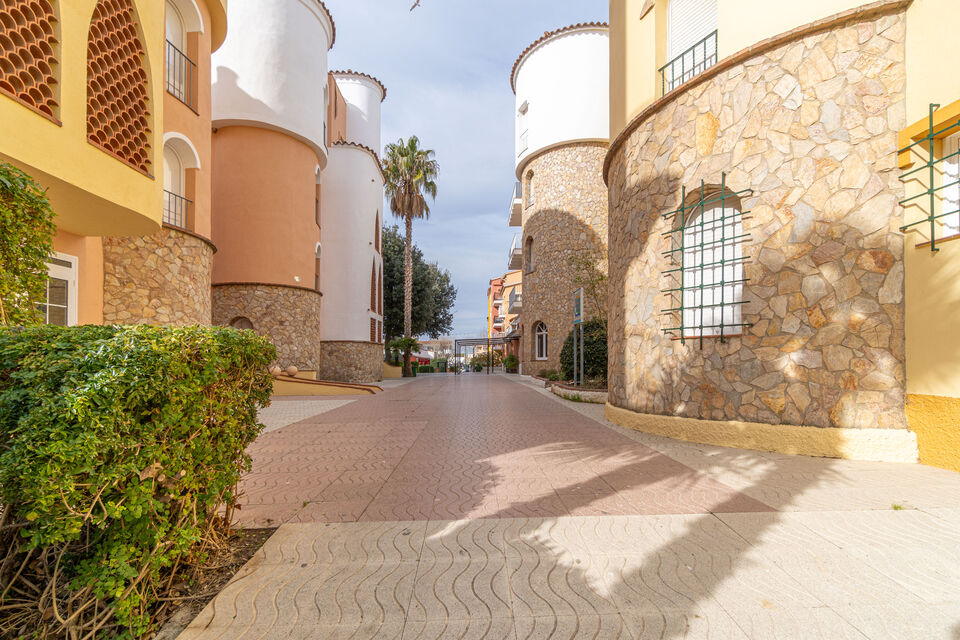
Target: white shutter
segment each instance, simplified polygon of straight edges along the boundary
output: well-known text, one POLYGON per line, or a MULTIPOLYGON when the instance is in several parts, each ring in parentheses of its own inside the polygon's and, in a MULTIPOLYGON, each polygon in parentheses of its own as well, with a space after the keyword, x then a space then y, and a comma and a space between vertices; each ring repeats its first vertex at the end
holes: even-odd
POLYGON ((717 0, 670 0, 668 7, 667 26, 667 37, 668 59, 672 60, 699 41, 717 29, 717 0))
MULTIPOLYGON (((956 155, 960 149, 960 134, 954 134, 943 141, 943 155, 946 159, 943 163, 943 179, 943 213, 957 212, 960 208, 960 162, 960 158, 956 155)), ((939 218, 944 227, 943 236, 954 235, 960 233, 960 213, 939 218)))

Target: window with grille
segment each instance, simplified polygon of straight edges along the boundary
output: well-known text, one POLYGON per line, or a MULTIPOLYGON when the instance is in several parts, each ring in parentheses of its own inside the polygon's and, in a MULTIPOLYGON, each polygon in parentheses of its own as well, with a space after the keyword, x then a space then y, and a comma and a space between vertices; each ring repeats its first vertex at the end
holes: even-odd
POLYGON ((928 245, 933 252, 939 251, 938 242, 960 236, 960 119, 954 117, 944 120, 938 110, 940 105, 930 104, 927 125, 914 137, 914 141, 899 150, 901 167, 919 164, 902 173, 900 177, 911 195, 899 202, 913 221, 901 227, 901 231, 914 231, 920 235, 919 247, 928 245))
POLYGON ((671 237, 670 248, 667 252, 672 266, 664 274, 667 284, 665 291, 672 303, 666 313, 674 319, 664 331, 681 340, 709 338, 723 339, 741 334, 748 324, 743 321, 744 264, 747 259, 742 248, 749 235, 744 230, 745 211, 741 207, 741 198, 750 194, 749 190, 734 192, 726 187, 725 175, 720 186, 701 183, 699 188, 689 193, 683 188, 680 208, 665 215, 672 228, 664 234, 671 237))

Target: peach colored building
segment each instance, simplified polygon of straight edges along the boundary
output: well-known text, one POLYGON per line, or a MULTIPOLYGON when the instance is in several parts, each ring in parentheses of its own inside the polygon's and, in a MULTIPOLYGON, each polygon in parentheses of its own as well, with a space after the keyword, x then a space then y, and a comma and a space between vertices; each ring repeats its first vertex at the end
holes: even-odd
POLYGON ((165 324, 210 323, 210 268, 213 251, 210 241, 210 55, 223 42, 227 28, 225 0, 6 0, 0 4, 0 34, 4 42, 20 43, 20 49, 4 47, 0 51, 0 160, 17 165, 45 188, 58 218, 44 315, 46 322, 61 325, 146 322, 165 324), (179 211, 178 223, 170 224, 171 207, 179 211), (175 171, 167 160, 180 160, 175 171))
POLYGON ((229 6, 232 34, 214 58, 213 97, 213 238, 218 250, 213 263, 213 324, 251 329, 270 338, 278 349, 278 364, 316 373, 319 378, 353 382, 371 382, 382 377, 382 262, 379 248, 384 176, 375 150, 380 144, 380 103, 387 93, 377 79, 354 72, 329 73, 327 53, 336 41, 334 20, 322 1, 235 0, 229 6))

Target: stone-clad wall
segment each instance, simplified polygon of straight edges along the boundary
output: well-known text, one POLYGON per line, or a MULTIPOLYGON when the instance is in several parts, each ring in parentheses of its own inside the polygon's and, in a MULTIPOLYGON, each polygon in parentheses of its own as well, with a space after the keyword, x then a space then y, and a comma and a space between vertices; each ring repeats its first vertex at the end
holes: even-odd
POLYGON ((610 399, 614 406, 645 413, 809 426, 904 428, 904 315, 902 211, 897 203, 903 191, 896 168, 897 131, 904 126, 904 15, 898 14, 840 25, 830 31, 804 35, 724 70, 668 100, 637 126, 610 158, 610 399), (743 204, 752 212, 744 227, 748 233, 744 320, 753 324, 742 337, 682 344, 662 332, 671 318, 662 314, 670 299, 660 293, 668 263, 662 252, 670 248, 663 215, 679 206, 681 188, 719 182, 723 171, 732 190, 752 189, 754 195, 743 204))
POLYGON ((319 365, 321 293, 309 289, 262 284, 225 284, 213 286, 213 324, 228 327, 237 317, 246 317, 252 322, 255 332, 270 339, 276 347, 278 355, 277 364, 283 368, 293 365, 302 370, 317 370, 319 365))
POLYGON ((103 238, 104 266, 104 293, 103 320, 105 324, 135 324, 139 323, 180 326, 194 324, 209 325, 211 321, 211 278, 213 246, 198 237, 165 227, 154 235, 130 238, 103 238))
POLYGON ((370 342, 346 341, 328 341, 319 344, 320 366, 317 379, 353 383, 368 383, 383 380, 383 370, 384 345, 370 342))
MULTIPOLYGON (((578 254, 600 256, 599 269, 605 270, 607 231, 607 191, 602 178, 602 167, 607 148, 606 143, 578 143, 550 150, 533 159, 523 171, 533 170, 535 201, 523 211, 523 241, 532 236, 534 240, 533 256, 534 270, 523 274, 523 371, 533 375, 544 369, 559 369, 562 345, 573 326, 573 293, 577 286, 570 258, 578 254), (548 361, 536 360, 534 326, 541 321, 548 327, 548 361)), ((596 312, 591 304, 584 304, 587 318, 596 312)))

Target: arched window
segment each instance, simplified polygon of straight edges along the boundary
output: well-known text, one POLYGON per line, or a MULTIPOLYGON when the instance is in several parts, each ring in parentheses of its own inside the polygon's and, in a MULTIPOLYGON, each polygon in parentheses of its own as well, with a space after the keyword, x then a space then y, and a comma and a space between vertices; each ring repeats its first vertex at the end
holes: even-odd
POLYGON ((320 290, 321 259, 321 243, 317 242, 315 248, 315 277, 314 290, 319 292, 320 290))
POLYGON ((254 330, 254 326, 252 322, 248 317, 239 316, 230 321, 230 327, 235 329, 242 330, 254 330))
POLYGON ((535 360, 548 360, 548 331, 546 326, 543 322, 539 322, 534 326, 535 350, 535 360))
POLYGON ((372 265, 371 278, 371 286, 370 311, 376 313, 377 309, 377 300, 376 296, 377 292, 376 264, 372 265))
POLYGON ((681 257, 682 279, 682 313, 683 337, 726 336, 742 333, 743 269, 743 245, 744 239, 740 199, 729 191, 722 193, 718 186, 707 186, 694 192, 694 207, 682 223, 682 250, 673 254, 681 257))
POLYGON ((182 228, 187 228, 188 213, 188 201, 186 197, 184 164, 180 156, 171 144, 165 144, 163 151, 163 168, 165 199, 163 218, 163 223, 182 228))
POLYGON ((531 236, 526 239, 524 245, 523 256, 524 270, 528 273, 534 271, 534 253, 533 255, 534 242, 532 236, 531 236))
POLYGON ((374 242, 377 253, 381 253, 381 228, 379 216, 379 211, 377 213, 375 221, 374 238, 374 242))
POLYGON ((383 315, 383 270, 381 265, 378 276, 377 296, 377 300, 378 304, 377 311, 380 315, 383 315))
POLYGON ((6 0, 0 4, 0 91, 53 120, 59 116, 59 63, 60 51, 56 0, 6 0))
POLYGON ((89 141, 139 171, 149 174, 151 169, 150 146, 151 136, 148 79, 143 62, 145 49, 141 41, 140 30, 135 20, 136 12, 132 0, 100 0, 95 7, 89 31, 87 69, 87 133, 89 141))
POLYGON ((180 11, 172 2, 168 1, 166 5, 165 23, 166 29, 166 37, 167 41, 175 46, 182 52, 186 52, 186 36, 187 30, 182 16, 180 11))
POLYGON ((526 172, 524 189, 525 193, 525 206, 528 207, 532 205, 535 201, 534 190, 534 175, 533 170, 526 172))
POLYGON ((203 30, 202 18, 194 0, 167 0, 165 4, 166 45, 166 88, 170 94, 191 108, 196 109, 196 95, 197 65, 190 57, 190 43, 187 38, 189 33, 203 30))

